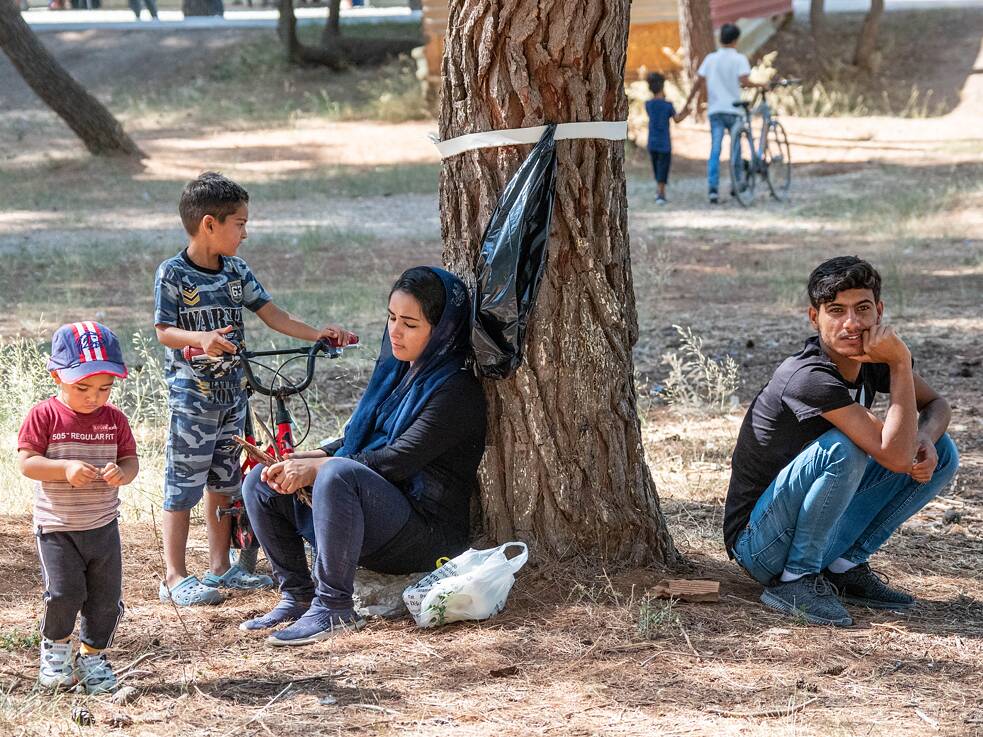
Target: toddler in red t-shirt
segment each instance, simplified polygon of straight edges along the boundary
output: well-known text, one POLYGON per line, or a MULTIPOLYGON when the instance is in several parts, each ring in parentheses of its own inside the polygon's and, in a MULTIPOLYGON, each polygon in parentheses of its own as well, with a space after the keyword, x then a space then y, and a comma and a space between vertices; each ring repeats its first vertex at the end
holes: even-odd
POLYGON ((79 682, 87 693, 101 693, 115 689, 116 677, 102 650, 109 646, 123 612, 121 547, 118 523, 118 487, 133 481, 139 471, 135 441, 124 413, 107 403, 115 377, 126 378, 127 372, 116 336, 104 325, 89 321, 61 326, 53 337, 51 357, 47 366, 58 388, 57 395, 31 408, 18 435, 19 466, 24 475, 37 481, 33 509, 37 544, 45 589, 39 681, 44 688, 68 688, 79 682), (73 660, 70 639, 80 612, 80 651, 73 660))

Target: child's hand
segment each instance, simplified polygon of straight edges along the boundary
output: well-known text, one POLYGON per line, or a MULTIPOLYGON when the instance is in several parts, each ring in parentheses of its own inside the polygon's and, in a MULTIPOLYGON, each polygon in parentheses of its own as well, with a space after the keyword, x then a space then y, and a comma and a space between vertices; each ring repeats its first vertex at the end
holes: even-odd
POLYGON ((213 331, 202 332, 199 340, 199 344, 202 350, 209 355, 214 356, 220 356, 224 353, 236 353, 237 347, 232 343, 223 337, 234 330, 234 326, 227 326, 213 331))
POLYGON ((125 482, 125 478, 121 469, 114 463, 110 462, 103 467, 100 472, 103 479, 109 486, 122 486, 125 482))
POLYGON ((80 461, 68 461, 65 469, 66 479, 73 487, 80 487, 88 485, 100 477, 100 471, 93 465, 80 461))
POLYGON ((321 329, 317 337, 320 341, 321 339, 329 341, 333 345, 344 347, 358 342, 358 336, 337 325, 328 325, 321 329))

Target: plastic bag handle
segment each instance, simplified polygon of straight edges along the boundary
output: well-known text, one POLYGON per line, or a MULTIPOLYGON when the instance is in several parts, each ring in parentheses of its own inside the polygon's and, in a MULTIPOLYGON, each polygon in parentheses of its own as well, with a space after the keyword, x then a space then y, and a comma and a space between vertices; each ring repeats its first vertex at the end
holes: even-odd
POLYGON ((522 542, 514 541, 502 545, 497 549, 504 555, 506 550, 512 547, 521 547, 523 552, 511 559, 506 558, 507 563, 513 574, 519 571, 528 560, 528 548, 526 544, 522 542))

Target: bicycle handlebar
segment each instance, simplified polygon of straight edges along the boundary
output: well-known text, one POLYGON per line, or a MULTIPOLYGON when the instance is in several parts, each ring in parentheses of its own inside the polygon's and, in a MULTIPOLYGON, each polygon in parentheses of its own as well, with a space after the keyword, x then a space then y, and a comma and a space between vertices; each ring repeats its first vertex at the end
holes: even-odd
POLYGON ((335 345, 322 338, 309 347, 263 351, 241 351, 240 354, 246 379, 251 388, 261 394, 268 396, 286 397, 301 393, 310 385, 313 380, 316 359, 322 354, 331 359, 339 358, 346 349, 358 348, 359 344, 355 343, 345 347, 335 345), (287 385, 277 389, 272 386, 266 387, 257 380, 252 370, 250 359, 269 356, 286 356, 289 355, 307 355, 305 379, 299 384, 287 383, 287 385))

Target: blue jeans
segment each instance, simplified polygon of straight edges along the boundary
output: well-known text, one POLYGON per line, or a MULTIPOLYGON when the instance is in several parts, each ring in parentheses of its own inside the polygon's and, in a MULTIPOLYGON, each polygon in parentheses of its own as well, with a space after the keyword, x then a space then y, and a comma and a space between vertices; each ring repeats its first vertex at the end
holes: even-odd
POLYGON ((250 471, 243 484, 243 497, 254 532, 271 564, 283 598, 296 603, 312 602, 330 610, 352 609, 355 571, 360 558, 377 552, 395 538, 415 513, 405 495, 388 481, 367 467, 349 459, 330 459, 321 467, 314 483, 312 497, 313 507, 309 508, 291 495, 279 494, 260 481, 261 468, 250 471), (313 580, 303 545, 304 538, 315 548, 313 580))
POLYGON ((722 143, 725 131, 729 132, 731 143, 734 135, 730 132, 738 121, 738 114, 712 113, 709 117, 711 136, 711 149, 707 166, 708 191, 713 192, 718 191, 720 158, 722 143))
POLYGON ((906 474, 890 472, 871 459, 842 432, 834 428, 820 436, 783 469, 758 500, 733 552, 740 565, 759 583, 770 586, 784 570, 797 574, 819 573, 838 557, 858 564, 866 562, 900 526, 939 493, 953 477, 958 467, 958 452, 949 435, 945 433, 935 445, 939 462, 931 480, 920 484, 906 474))

